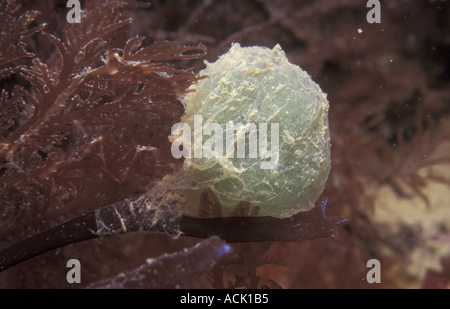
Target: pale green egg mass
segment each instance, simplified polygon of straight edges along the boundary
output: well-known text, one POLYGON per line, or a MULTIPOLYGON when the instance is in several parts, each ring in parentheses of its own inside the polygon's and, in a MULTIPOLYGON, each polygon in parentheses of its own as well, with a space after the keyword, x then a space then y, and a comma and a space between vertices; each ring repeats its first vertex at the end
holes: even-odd
POLYGON ((242 47, 238 44, 233 44, 229 51, 212 64, 208 64, 199 74, 209 76, 191 87, 197 91, 187 94, 182 100, 185 107, 185 114, 181 120, 190 126, 193 138, 191 144, 191 156, 184 160, 185 177, 192 188, 199 190, 210 187, 220 200, 225 215, 229 212, 241 201, 249 201, 253 206, 260 205, 259 216, 289 217, 298 212, 311 210, 323 190, 330 171, 330 139, 328 121, 328 112, 329 106, 326 96, 309 75, 298 66, 290 63, 279 45, 271 49, 264 47, 242 47), (227 142, 227 136, 232 136, 233 144, 227 142), (195 118, 200 129, 193 126, 195 118), (239 124, 243 129, 235 131, 239 124), (245 145, 245 155, 241 152, 245 145), (217 124, 221 127, 222 131, 218 129, 217 124))

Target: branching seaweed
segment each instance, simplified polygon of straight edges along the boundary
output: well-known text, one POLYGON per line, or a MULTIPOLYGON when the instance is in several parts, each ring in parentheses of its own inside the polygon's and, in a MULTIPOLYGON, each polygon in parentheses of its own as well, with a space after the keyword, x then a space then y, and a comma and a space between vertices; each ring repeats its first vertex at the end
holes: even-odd
MULTIPOLYGON (((197 80, 194 73, 174 68, 168 61, 197 58, 205 54, 205 46, 187 47, 168 42, 158 42, 146 47, 141 47, 142 37, 130 38, 122 48, 115 47, 115 34, 129 26, 132 20, 118 9, 135 2, 111 1, 105 7, 83 11, 82 23, 69 25, 62 40, 48 33, 42 33, 56 48, 55 54, 45 62, 35 57, 31 66, 10 69, 8 75, 18 69, 32 87, 16 86, 12 94, 2 91, 2 127, 0 159, 3 163, 0 193, 3 201, 2 214, 14 214, 15 230, 27 225, 38 214, 43 221, 58 220, 59 216, 77 209, 102 206, 127 196, 132 192, 144 192, 147 185, 155 177, 160 178, 171 169, 170 162, 163 165, 159 158, 166 151, 158 148, 158 141, 165 137, 157 128, 177 120, 183 109, 174 103, 174 98, 185 92, 188 87, 197 80)), ((41 27, 25 33, 20 37, 39 31, 41 27)), ((3 44, 10 43, 3 39, 3 44)))
POLYGON ((28 11, 19 16, 18 11, 20 5, 16 4, 14 0, 3 0, 0 4, 0 20, 3 22, 0 37, 0 78, 5 78, 18 71, 22 66, 14 64, 19 60, 25 58, 30 58, 35 56, 35 54, 27 50, 27 45, 23 40, 41 31, 45 28, 46 24, 42 24, 31 28, 30 25, 40 13, 39 11, 28 11))

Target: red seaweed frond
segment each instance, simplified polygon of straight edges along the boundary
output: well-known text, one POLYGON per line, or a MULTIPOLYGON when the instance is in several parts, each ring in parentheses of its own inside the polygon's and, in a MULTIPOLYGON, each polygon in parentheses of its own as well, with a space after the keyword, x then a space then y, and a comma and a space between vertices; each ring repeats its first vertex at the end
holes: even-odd
POLYGON ((383 163, 385 173, 380 173, 379 183, 389 183, 396 193, 404 197, 411 197, 402 187, 403 184, 410 188, 425 202, 427 206, 430 206, 429 198, 424 194, 423 190, 427 185, 428 181, 434 181, 450 185, 450 179, 440 175, 433 171, 431 167, 443 164, 450 164, 450 156, 447 152, 443 151, 443 147, 450 142, 450 135, 441 134, 436 137, 431 129, 424 130, 424 125, 422 119, 422 112, 419 110, 416 115, 415 127, 416 131, 412 137, 407 141, 405 141, 405 131, 401 128, 397 128, 395 149, 394 151, 385 143, 379 143, 378 149, 380 158, 383 163))
POLYGON ((34 53, 27 51, 27 45, 22 41, 25 39, 41 31, 47 25, 43 24, 34 27, 30 27, 30 25, 40 13, 39 11, 28 11, 21 15, 18 14, 18 11, 21 6, 16 4, 14 0, 2 0, 0 3, 0 21, 2 21, 2 30, 0 34, 0 78, 4 78, 18 71, 19 67, 16 63, 18 59, 34 57, 34 53))
POLYGON ((16 85, 12 94, 4 90, 1 96, 0 159, 2 163, 0 178, 1 214, 12 214, 11 221, 17 220, 22 223, 14 225, 14 230, 2 231, 1 237, 17 232, 34 221, 37 215, 48 224, 49 220, 61 221, 60 215, 68 216, 75 211, 83 209, 94 209, 126 197, 144 192, 150 183, 173 171, 175 159, 171 160, 170 147, 167 142, 171 124, 178 121, 183 109, 177 98, 199 79, 189 70, 176 69, 170 61, 194 59, 207 54, 204 45, 184 46, 168 42, 159 42, 141 48, 142 38, 137 37, 124 41, 126 31, 132 20, 120 9, 144 5, 137 2, 117 0, 99 6, 99 1, 94 1, 82 11, 80 23, 68 24, 62 39, 42 31, 44 25, 27 29, 37 12, 27 13, 17 17, 11 17, 17 8, 13 1, 8 1, 6 8, 0 15, 2 23, 12 25, 1 40, 2 48, 9 43, 11 47, 2 50, 5 57, 5 51, 28 57, 35 57, 32 53, 20 53, 25 50, 22 39, 40 31, 48 43, 56 47, 55 52, 49 59, 33 58, 32 65, 19 67, 21 76, 30 84, 16 85))

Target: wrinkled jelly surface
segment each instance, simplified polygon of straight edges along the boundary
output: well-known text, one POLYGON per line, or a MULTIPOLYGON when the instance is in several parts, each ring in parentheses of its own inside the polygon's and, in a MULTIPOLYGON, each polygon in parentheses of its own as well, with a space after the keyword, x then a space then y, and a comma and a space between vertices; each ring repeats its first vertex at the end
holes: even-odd
MULTIPOLYGON (((189 157, 184 161, 185 176, 189 184, 196 189, 210 187, 220 200, 224 214, 230 211, 242 200, 261 207, 259 216, 288 217, 298 212, 311 210, 323 190, 330 171, 330 139, 328 121, 328 113, 329 105, 325 94, 306 72, 296 65, 290 64, 279 44, 272 49, 264 47, 242 47, 238 44, 233 44, 229 51, 199 73, 209 77, 192 86, 197 91, 187 94, 182 100, 186 110, 182 122, 189 124, 194 133, 194 115, 202 115, 202 124, 217 123, 223 128, 224 158, 189 157), (259 148, 257 158, 249 158, 249 134, 245 134, 246 158, 236 158, 236 145, 234 158, 226 158, 226 123, 256 124, 259 129, 261 123, 267 123, 268 149, 271 145, 271 124, 279 123, 279 160, 275 168, 262 170, 260 162, 271 160, 260 156, 259 148)), ((202 145, 212 136, 203 135, 202 145)), ((192 139, 192 150, 195 143, 192 139)))

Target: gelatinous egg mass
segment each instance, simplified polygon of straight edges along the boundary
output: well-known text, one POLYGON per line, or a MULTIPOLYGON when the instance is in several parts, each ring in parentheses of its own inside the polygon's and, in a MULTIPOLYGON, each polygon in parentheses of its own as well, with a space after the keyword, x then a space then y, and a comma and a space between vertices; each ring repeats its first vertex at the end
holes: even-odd
POLYGON ((259 216, 289 217, 298 212, 311 210, 323 190, 330 171, 330 139, 328 121, 328 112, 329 106, 326 96, 309 75, 298 66, 290 63, 279 45, 271 49, 264 47, 242 47, 238 44, 233 44, 229 51, 212 64, 206 63, 206 68, 199 74, 209 76, 191 87, 197 91, 187 94, 182 100, 185 107, 185 114, 182 119, 183 123, 188 124, 192 133, 190 157, 186 158, 184 164, 185 176, 192 188, 200 190, 210 187, 222 204, 222 211, 226 216, 241 200, 260 206, 259 216), (245 147, 245 153, 241 150, 245 147))

